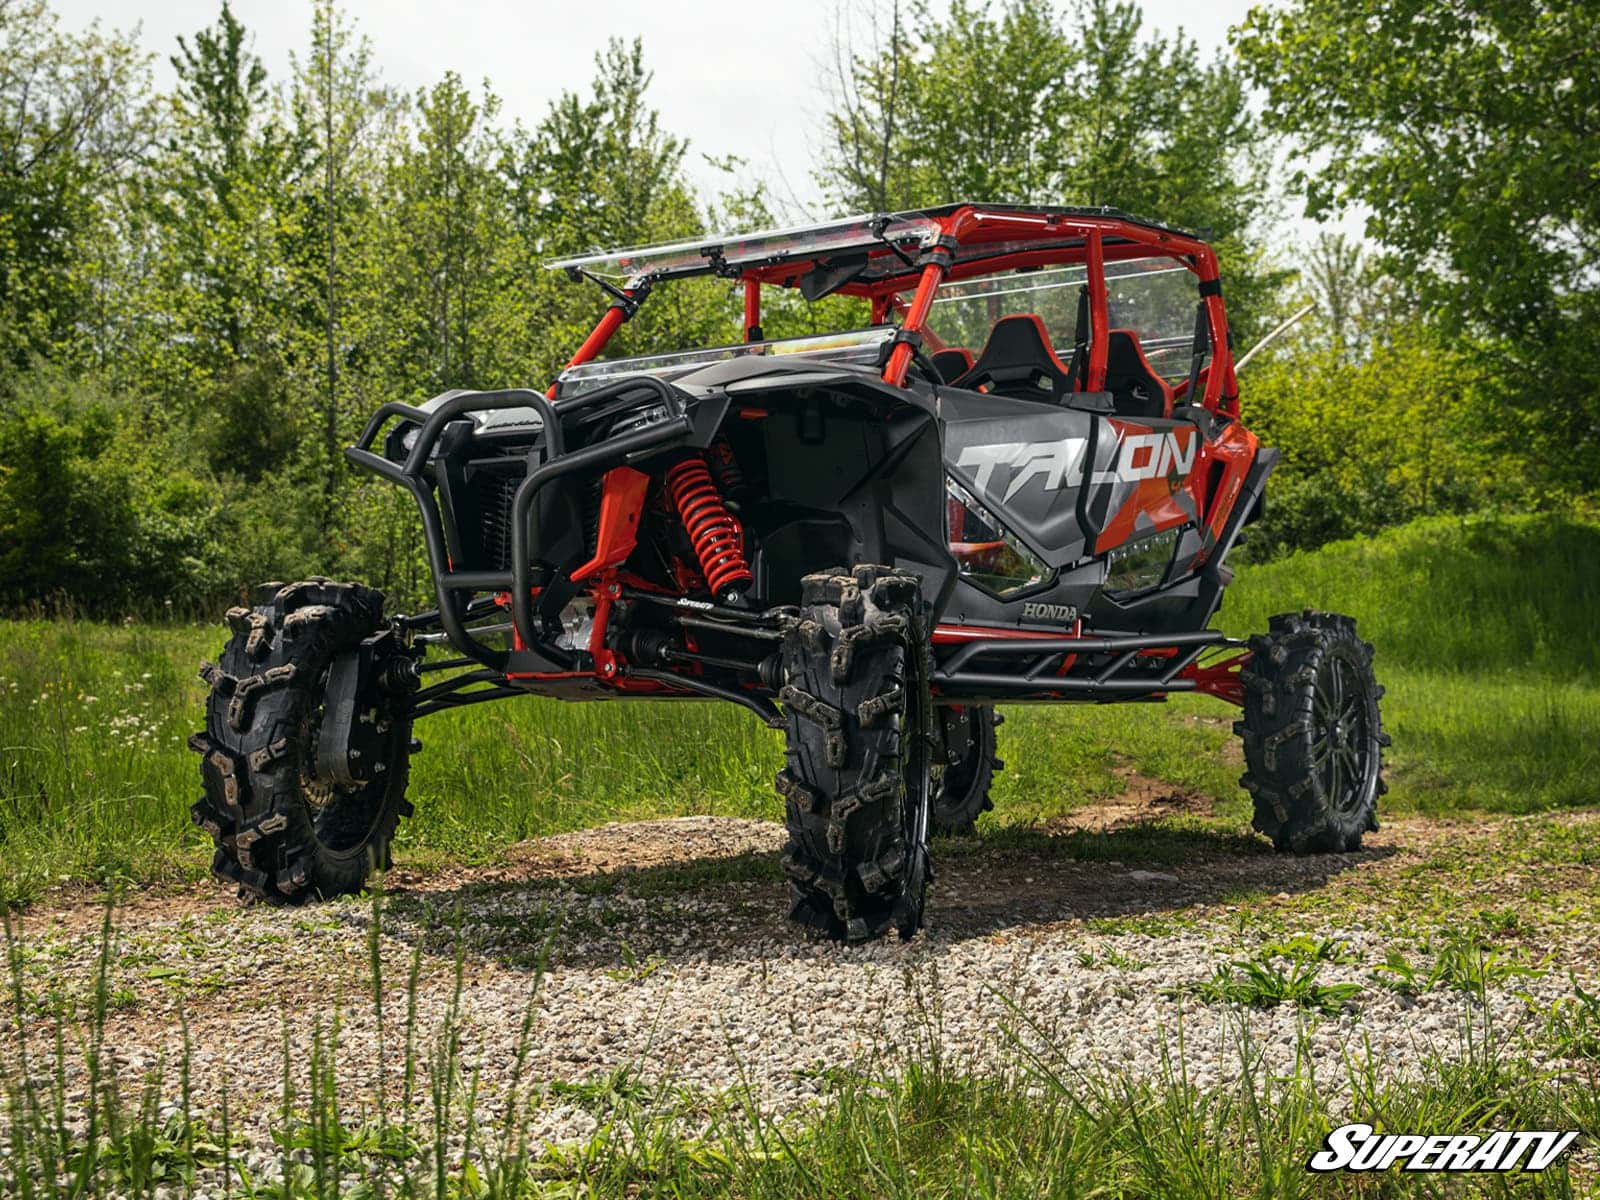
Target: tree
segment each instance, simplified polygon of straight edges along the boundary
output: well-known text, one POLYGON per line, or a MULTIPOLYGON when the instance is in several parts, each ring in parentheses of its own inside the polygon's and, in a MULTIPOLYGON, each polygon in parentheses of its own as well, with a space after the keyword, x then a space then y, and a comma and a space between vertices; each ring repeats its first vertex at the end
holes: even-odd
POLYGON ((895 209, 966 199, 1045 200, 1059 174, 1051 152, 1070 103, 1065 86, 1081 56, 1047 4, 1012 0, 996 19, 987 5, 958 0, 942 20, 924 3, 915 4, 903 29, 897 8, 887 44, 874 40, 863 54, 836 47, 837 72, 821 181, 834 201, 851 210, 895 209))
MULTIPOLYGON (((577 287, 542 270, 541 262, 552 257, 694 236, 707 226, 683 169, 688 143, 666 131, 646 95, 652 78, 644 62, 642 42, 613 40, 595 59, 595 76, 588 95, 565 91, 532 129, 517 128, 503 141, 500 166, 518 235, 507 268, 528 304, 527 315, 542 336, 538 343, 523 342, 516 369, 527 378, 548 379, 594 323, 608 301, 597 289, 577 287)), ((678 284, 656 292, 621 332, 611 352, 645 353, 724 339, 732 329, 736 305, 727 302, 729 287, 724 281, 678 284)))
POLYGON ((1265 267, 1253 244, 1264 188, 1263 164, 1242 78, 1227 60, 1204 62, 1193 40, 1146 33, 1136 4, 1109 0, 1081 0, 1063 15, 1044 0, 1006 0, 1001 6, 957 0, 945 15, 917 2, 904 22, 857 54, 840 47, 819 181, 834 204, 848 210, 896 209, 965 200, 1108 205, 1206 231, 1225 257, 1234 325, 1247 332, 1282 276, 1265 267))
POLYGON ((1592 350, 1600 335, 1600 89, 1600 7, 1592 0, 1555 0, 1508 4, 1479 0, 1297 0, 1283 7, 1253 9, 1235 41, 1252 79, 1266 91, 1264 118, 1271 128, 1296 138, 1302 151, 1292 182, 1305 197, 1308 214, 1321 216, 1362 206, 1369 235, 1383 246, 1385 270, 1415 285, 1422 302, 1447 331, 1495 338, 1510 365, 1506 383, 1547 436, 1551 462, 1581 486, 1600 484, 1600 370, 1592 350))
POLYGON ((893 0, 887 34, 881 28, 878 8, 868 8, 870 32, 866 50, 857 50, 848 34, 841 29, 833 38, 833 110, 827 117, 831 172, 821 178, 833 197, 847 208, 886 212, 905 206, 898 195, 890 197, 891 165, 899 163, 899 140, 904 134, 896 119, 899 117, 908 48, 904 34, 902 0, 893 0))
POLYGON ((106 323, 98 310, 99 262, 113 248, 116 192, 151 140, 155 122, 148 94, 148 58, 119 34, 102 35, 96 27, 79 37, 61 33, 43 0, 0 0, 0 360, 20 368, 33 356, 92 359, 96 332, 106 323))
POLYGON ((401 143, 387 168, 382 258, 389 266, 382 302, 390 313, 389 362, 407 375, 407 389, 490 386, 493 344, 485 337, 489 313, 500 290, 494 251, 508 224, 509 213, 502 200, 494 167, 495 144, 491 125, 500 102, 488 89, 476 100, 455 72, 447 72, 439 83, 416 94, 414 139, 401 143))
POLYGON ((1327 342, 1337 353, 1351 359, 1369 355, 1373 349, 1414 326, 1422 316, 1415 297, 1405 283, 1388 275, 1369 248, 1342 232, 1323 230, 1317 233, 1306 256, 1302 276, 1321 315, 1327 342))
POLYGON ((303 163, 304 147, 294 143, 272 113, 264 64, 247 46, 247 33, 224 0, 216 26, 179 41, 179 53, 170 59, 180 81, 174 99, 176 128, 168 148, 178 175, 173 179, 171 231, 177 236, 179 257, 209 302, 205 310, 216 353, 234 361, 245 358, 250 327, 267 311, 270 266, 275 258, 275 203, 283 197, 282 186, 303 163))
POLYGON ((306 148, 287 127, 267 85, 265 67, 249 48, 247 32, 225 2, 215 25, 180 41, 172 62, 177 75, 165 145, 144 182, 140 208, 151 250, 142 293, 134 298, 130 318, 138 327, 137 350, 127 367, 134 387, 163 396, 169 417, 177 400, 200 422, 201 438, 216 468, 254 478, 276 466, 299 440, 286 398, 303 292, 289 257, 301 215, 295 199, 296 183, 305 171, 306 148))
POLYGON ((320 526, 325 534, 333 523, 343 429, 340 380, 342 287, 355 270, 346 260, 351 243, 364 238, 377 187, 378 154, 373 135, 382 118, 394 108, 394 97, 378 86, 372 65, 370 43, 363 37, 358 39, 333 0, 316 0, 309 53, 304 60, 294 59, 293 111, 300 138, 310 156, 302 198, 314 216, 305 222, 306 257, 302 267, 306 276, 319 275, 322 308, 317 317, 323 337, 323 365, 320 398, 321 455, 325 466, 320 526))

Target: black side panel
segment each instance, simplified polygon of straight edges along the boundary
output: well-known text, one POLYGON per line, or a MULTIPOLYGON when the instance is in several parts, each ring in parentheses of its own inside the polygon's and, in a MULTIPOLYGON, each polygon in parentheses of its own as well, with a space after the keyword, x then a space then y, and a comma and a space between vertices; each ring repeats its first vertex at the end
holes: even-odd
MULTIPOLYGON (((792 602, 801 575, 831 567, 877 562, 916 572, 923 580, 925 598, 937 614, 954 588, 956 565, 945 538, 945 479, 938 424, 918 390, 890 388, 871 377, 846 378, 836 373, 825 386, 799 381, 792 372, 770 372, 771 386, 760 386, 754 378, 740 381, 737 402, 761 409, 759 455, 765 475, 765 497, 751 517, 776 535, 771 546, 757 549, 763 597, 774 603, 792 602), (849 535, 841 537, 840 519, 849 535)), ((740 443, 748 436, 734 428, 740 443)))
POLYGON ((995 514, 1046 563, 1059 566, 1084 558, 1085 540, 1078 512, 1084 461, 1096 417, 1057 405, 945 388, 941 393, 945 421, 946 455, 951 475, 995 514))
POLYGON ((1148 507, 1134 512, 1126 536, 1136 536, 1157 526, 1150 518, 1157 500, 1178 514, 1165 516, 1163 527, 1181 519, 1198 520, 1183 484, 1197 462, 1202 433, 1193 420, 1150 419, 1137 421, 1100 415, 1061 406, 948 389, 942 391, 946 421, 946 454, 952 475, 1049 566, 1066 567, 1092 555, 1097 536, 1120 518, 1127 525, 1129 503, 1148 507), (1167 484, 1153 496, 1142 485, 1158 476, 1167 484))

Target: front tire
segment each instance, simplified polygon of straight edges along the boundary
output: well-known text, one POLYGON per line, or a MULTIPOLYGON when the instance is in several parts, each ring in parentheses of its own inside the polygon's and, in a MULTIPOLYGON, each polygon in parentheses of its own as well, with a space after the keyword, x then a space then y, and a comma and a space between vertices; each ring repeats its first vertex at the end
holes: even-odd
POLYGON ((775 782, 785 801, 789 839, 781 862, 791 881, 791 919, 825 936, 859 943, 893 930, 909 939, 921 925, 930 869, 927 843, 930 791, 927 613, 917 576, 871 565, 805 576, 800 613, 786 631, 782 651, 785 682, 778 696, 786 711, 787 763, 775 782))
POLYGON ((342 785, 318 776, 317 750, 330 667, 336 655, 355 649, 383 628, 383 594, 361 586, 315 579, 278 587, 269 584, 261 604, 229 610, 227 621, 233 632, 217 664, 204 664, 200 674, 210 686, 204 731, 189 740, 199 755, 204 794, 191 808, 192 819, 211 834, 215 846, 213 873, 249 894, 278 904, 359 892, 371 869, 389 867, 391 842, 399 819, 412 811, 406 795, 412 726, 401 695, 376 687, 358 697, 358 711, 374 732, 366 744, 381 756, 370 764, 371 781, 342 785))
POLYGON ((1248 769, 1240 783, 1254 797, 1254 828, 1270 837, 1277 850, 1304 854, 1359 850, 1364 832, 1377 830, 1377 801, 1384 791, 1382 752, 1391 742, 1382 727, 1379 704, 1383 694, 1372 669, 1373 647, 1358 637, 1353 618, 1308 611, 1272 617, 1268 633, 1250 638, 1251 660, 1239 675, 1245 689, 1244 716, 1233 728, 1241 736, 1248 769))

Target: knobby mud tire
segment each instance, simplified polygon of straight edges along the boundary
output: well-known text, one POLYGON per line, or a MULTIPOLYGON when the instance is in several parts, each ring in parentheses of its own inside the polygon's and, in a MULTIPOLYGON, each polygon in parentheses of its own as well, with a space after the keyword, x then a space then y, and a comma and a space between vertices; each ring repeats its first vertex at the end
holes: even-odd
POLYGON ((787 630, 781 652, 786 681, 778 696, 786 712, 787 760, 775 783, 785 801, 789 838, 781 861, 792 886, 792 920, 826 937, 859 943, 894 930, 909 939, 921 924, 930 868, 927 847, 929 784, 928 622, 918 577, 886 567, 868 565, 810 575, 803 580, 802 608, 787 630))
POLYGON ((1382 727, 1379 703, 1384 693, 1373 672, 1373 647, 1359 638, 1353 618, 1308 611, 1272 617, 1268 633, 1250 638, 1251 660, 1239 675, 1245 690, 1244 716, 1233 728, 1241 736, 1247 768, 1240 784, 1254 797, 1254 828, 1271 838, 1277 850, 1303 854, 1359 850, 1364 832, 1378 829, 1377 803, 1388 787, 1383 778, 1383 751, 1391 742, 1382 727))
POLYGON ((230 609, 226 620, 232 632, 217 664, 205 663, 200 674, 209 686, 205 730, 189 740, 199 755, 203 794, 190 810, 194 821, 212 835, 214 846, 213 874, 240 887, 241 894, 287 904, 360 891, 373 867, 387 868, 397 822, 412 811, 406 796, 412 724, 396 701, 376 697, 362 717, 378 722, 385 750, 381 774, 365 786, 339 787, 316 778, 316 745, 329 666, 337 654, 355 647, 382 627, 383 594, 359 585, 314 579, 283 586, 267 585, 257 606, 230 609))
POLYGON ((996 731, 1006 718, 991 706, 969 706, 966 711, 965 736, 959 744, 948 747, 950 754, 935 791, 932 807, 932 825, 935 835, 964 836, 974 833, 978 817, 995 807, 990 794, 994 777, 1005 765, 996 752, 996 731))

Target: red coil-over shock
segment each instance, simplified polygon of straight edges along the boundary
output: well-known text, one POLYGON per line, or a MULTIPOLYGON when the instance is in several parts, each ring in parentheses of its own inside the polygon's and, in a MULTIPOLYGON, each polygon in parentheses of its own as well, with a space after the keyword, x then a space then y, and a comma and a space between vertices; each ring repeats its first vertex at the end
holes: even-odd
POLYGON ((683 459, 668 470, 665 476, 665 487, 682 520, 710 591, 719 598, 745 591, 754 582, 743 552, 741 525, 725 505, 703 457, 695 455, 683 459))

